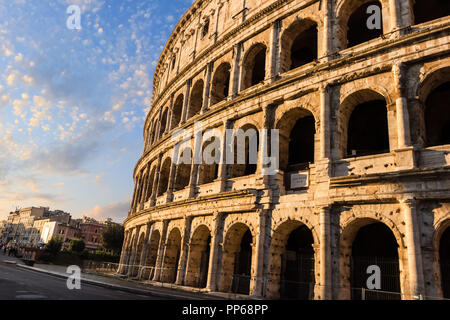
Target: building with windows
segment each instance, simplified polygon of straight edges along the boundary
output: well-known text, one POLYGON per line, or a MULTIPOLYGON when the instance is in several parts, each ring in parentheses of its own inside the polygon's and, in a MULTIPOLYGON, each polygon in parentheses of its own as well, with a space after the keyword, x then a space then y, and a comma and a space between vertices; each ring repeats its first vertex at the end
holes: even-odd
MULTIPOLYGON (((96 221, 95 219, 84 216, 80 223, 81 237, 84 241, 87 249, 93 251, 100 250, 102 249, 101 238, 101 233, 103 229, 107 227, 107 223, 100 222, 96 221)), ((105 221, 108 222, 110 220, 105 221)))
POLYGON ((119 273, 136 278, 267 298, 316 299, 429 299, 450 298, 450 19, 450 1, 432 0, 197 0, 177 24, 159 59, 154 76, 152 105, 143 130, 145 147, 133 173, 135 188, 130 212, 125 222, 125 238, 119 273), (239 131, 249 132, 243 143, 244 162, 224 161, 234 153, 236 142, 226 140, 226 130, 239 131), (381 269, 381 292, 366 290, 367 269, 374 265, 381 269), (193 155, 211 151, 217 162, 194 161, 193 155), (184 129, 183 146, 172 134, 184 129), (185 153, 191 161, 180 163, 173 158, 185 153), (264 154, 274 157, 270 163, 263 162, 264 154), (249 160, 255 154, 259 155, 257 165, 249 160), (277 170, 268 175, 268 168, 274 164, 277 170), (369 30, 368 18, 375 22, 369 30))

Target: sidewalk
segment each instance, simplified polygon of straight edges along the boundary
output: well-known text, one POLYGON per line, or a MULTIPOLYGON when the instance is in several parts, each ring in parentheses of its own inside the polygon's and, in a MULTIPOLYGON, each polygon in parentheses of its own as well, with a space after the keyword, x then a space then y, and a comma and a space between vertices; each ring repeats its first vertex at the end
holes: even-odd
MULTIPOLYGON (((81 281, 83 283, 105 287, 115 290, 119 290, 135 294, 156 296, 168 299, 191 300, 224 300, 228 299, 241 300, 247 300, 252 298, 248 296, 231 294, 217 292, 201 292, 201 289, 177 286, 172 284, 165 284, 157 282, 145 282, 128 279, 124 279, 117 275, 102 275, 82 272, 81 281)), ((14 264, 18 267, 32 271, 39 272, 65 279, 70 275, 66 273, 67 267, 47 264, 36 264, 32 267, 26 266, 21 259, 0 255, 0 263, 14 264)))

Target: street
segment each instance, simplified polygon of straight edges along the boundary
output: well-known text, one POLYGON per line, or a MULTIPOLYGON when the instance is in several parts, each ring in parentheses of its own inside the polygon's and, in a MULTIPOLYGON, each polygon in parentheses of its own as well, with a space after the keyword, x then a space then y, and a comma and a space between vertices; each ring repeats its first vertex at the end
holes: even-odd
POLYGON ((2 260, 0 263, 0 300, 160 300, 161 298, 154 296, 147 296, 134 294, 97 286, 81 283, 81 290, 69 290, 66 285, 66 280, 37 272, 22 269, 13 265, 4 264, 2 260))

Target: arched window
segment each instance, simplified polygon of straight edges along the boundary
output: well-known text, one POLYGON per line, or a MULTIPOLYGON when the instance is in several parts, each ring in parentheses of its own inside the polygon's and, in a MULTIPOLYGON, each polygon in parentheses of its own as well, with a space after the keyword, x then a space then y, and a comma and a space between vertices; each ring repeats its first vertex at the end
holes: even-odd
POLYGON ((418 24, 433 20, 444 17, 450 15, 450 1, 446 0, 414 0, 414 6, 413 8, 414 12, 414 23, 418 24))
POLYGON ((198 80, 194 85, 191 94, 189 111, 188 115, 188 119, 200 113, 203 103, 203 94, 204 84, 203 80, 198 80))
POLYGON ((450 144, 450 109, 449 105, 450 97, 450 81, 442 84, 436 88, 429 94, 425 104, 425 118, 427 141, 427 146, 435 146, 439 145, 450 144))
POLYGON ((164 255, 163 265, 164 267, 161 274, 161 282, 172 283, 176 281, 177 274, 180 255, 181 249, 181 233, 178 228, 174 228, 170 233, 167 239, 164 255))
POLYGON ((189 249, 189 260, 187 266, 187 272, 185 281, 185 285, 200 288, 205 288, 207 283, 207 279, 209 266, 209 260, 211 248, 211 231, 204 225, 202 225, 196 229, 192 235, 190 244, 189 249))
POLYGON ((246 125, 240 129, 235 132, 235 136, 233 144, 234 161, 230 168, 230 178, 234 178, 251 175, 256 173, 257 167, 258 154, 259 144, 259 139, 258 132, 257 128, 252 125, 246 125))
POLYGON ((172 163, 170 158, 167 158, 164 162, 161 168, 159 180, 158 190, 157 195, 158 197, 163 195, 163 194, 167 192, 170 174, 171 167, 172 163))
POLYGON ((167 124, 168 110, 167 108, 166 108, 163 113, 161 120, 161 123, 159 137, 161 138, 165 132, 167 124))
POLYGON ((386 100, 373 100, 357 105, 354 109, 351 115, 348 125, 348 132, 347 155, 350 156, 360 156, 377 154, 390 152, 387 115, 386 100))
POLYGON ((381 292, 365 290, 364 295, 364 300, 401 300, 399 259, 398 254, 398 245, 394 235, 390 229, 382 223, 373 223, 360 228, 352 244, 351 269, 351 299, 360 301, 363 297, 363 288, 367 290, 367 282, 368 276, 367 271, 369 266, 376 266, 380 268, 381 284, 381 292))
POLYGON ((262 44, 256 44, 249 50, 244 60, 243 66, 242 87, 241 89, 244 90, 248 88, 258 84, 264 81, 265 77, 266 67, 266 46, 262 44))
POLYGON ((199 179, 198 184, 201 185, 211 183, 218 178, 218 161, 220 156, 217 152, 217 148, 212 148, 210 154, 206 151, 208 147, 212 147, 212 144, 217 145, 218 141, 220 144, 220 139, 214 136, 209 140, 204 143, 202 150, 203 150, 202 155, 203 155, 202 162, 199 169, 199 179), (213 157, 207 163, 205 160, 205 155, 213 157))
MULTIPOLYGON (((177 191, 182 190, 188 186, 190 182, 191 172, 191 163, 184 163, 184 161, 182 161, 183 163, 178 164, 176 168, 175 182, 174 186, 174 190, 177 191)), ((188 154, 188 157, 192 159, 192 155, 191 148, 185 148, 182 152, 181 154, 185 154, 184 153, 188 154)), ((185 157, 180 156, 181 159, 185 157)))
POLYGON ((307 19, 295 22, 283 33, 281 41, 281 72, 285 72, 299 67, 317 59, 318 53, 317 54, 318 46, 318 36, 317 25, 314 21, 307 19))
POLYGON ((368 41, 380 37, 383 33, 383 26, 382 21, 383 21, 381 13, 382 6, 379 1, 370 1, 365 3, 352 12, 348 20, 347 25, 347 47, 351 47, 368 41), (380 28, 369 29, 368 25, 368 21, 372 22, 371 17, 373 13, 367 11, 370 6, 377 6, 380 10, 379 24, 380 28))
POLYGON ((175 101, 173 108, 172 119, 171 128, 175 128, 176 127, 180 124, 181 120, 182 113, 183 107, 184 98, 183 94, 179 94, 181 95, 178 95, 175 101))
POLYGON ((206 37, 208 35, 209 31, 210 20, 208 17, 205 21, 205 22, 202 29, 202 38, 206 37))
POLYGON ((230 73, 231 67, 229 63, 222 63, 217 69, 215 73, 212 81, 211 96, 211 105, 217 104, 227 98, 229 94, 230 77, 230 73))

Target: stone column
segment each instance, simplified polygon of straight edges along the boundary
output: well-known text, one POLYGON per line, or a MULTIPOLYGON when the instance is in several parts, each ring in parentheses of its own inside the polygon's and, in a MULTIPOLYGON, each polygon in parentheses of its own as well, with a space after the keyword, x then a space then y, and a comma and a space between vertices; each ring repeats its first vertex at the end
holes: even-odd
POLYGON ((148 163, 147 166, 146 173, 144 176, 143 184, 142 188, 142 192, 139 206, 140 210, 143 210, 144 208, 144 203, 145 203, 148 186, 148 181, 150 178, 150 163, 148 163))
POLYGON ((183 238, 179 260, 178 267, 175 284, 179 285, 183 285, 184 283, 185 274, 187 269, 187 259, 189 251, 189 246, 191 227, 192 217, 185 217, 185 225, 183 238))
POLYGON ((221 163, 219 164, 218 171, 218 176, 221 182, 220 191, 221 192, 225 192, 227 188, 228 172, 227 154, 233 150, 229 150, 229 145, 227 145, 228 141, 227 140, 227 129, 232 129, 233 125, 233 121, 228 120, 224 120, 223 123, 223 130, 224 130, 221 143, 221 163))
POLYGON ((407 101, 405 91, 405 68, 403 64, 394 64, 392 71, 393 72, 394 82, 397 97, 396 102, 397 125, 398 139, 398 149, 404 148, 410 146, 411 144, 410 132, 409 117, 407 105, 407 101))
POLYGON ((331 101, 329 92, 329 88, 326 84, 320 88, 320 159, 326 159, 330 157, 330 150, 331 152, 330 143, 330 123, 331 101))
POLYGON ((254 297, 262 297, 264 294, 263 289, 265 289, 264 281, 267 279, 267 272, 264 267, 265 254, 268 254, 268 246, 266 243, 267 232, 266 227, 267 223, 267 219, 269 212, 268 210, 258 210, 259 217, 258 232, 255 237, 255 241, 254 248, 255 250, 252 254, 252 277, 250 287, 250 294, 254 297))
POLYGON ((124 272, 125 267, 123 266, 126 264, 127 252, 128 243, 130 235, 130 232, 127 230, 124 235, 124 240, 122 248, 121 256, 119 266, 119 268, 117 272, 119 274, 123 274, 124 272))
POLYGON ((174 94, 172 94, 170 98, 170 105, 168 115, 167 123, 168 133, 171 130, 175 127, 173 123, 172 122, 173 111, 174 101, 174 94))
POLYGON ((209 266, 208 271, 207 284, 206 289, 211 292, 216 291, 218 278, 219 266, 219 260, 221 247, 220 245, 223 240, 223 214, 216 212, 214 215, 214 226, 212 231, 211 246, 211 253, 209 259, 209 266))
POLYGON ((192 79, 188 79, 186 83, 186 87, 185 91, 183 107, 181 119, 181 123, 182 123, 186 122, 186 120, 190 106, 190 91, 192 84, 192 79))
POLYGON ((144 243, 143 246, 142 252, 140 258, 140 264, 137 277, 139 279, 141 279, 142 274, 143 270, 146 265, 147 256, 148 252, 149 238, 151 232, 151 228, 152 224, 150 223, 149 222, 146 226, 144 243))
POLYGON ((168 187, 166 195, 166 202, 172 202, 173 200, 174 187, 176 171, 177 171, 177 165, 173 162, 172 162, 169 176, 168 187))
POLYGON ((203 114, 209 109, 211 85, 211 81, 213 70, 214 63, 210 62, 207 66, 206 71, 206 80, 204 84, 203 101, 202 109, 201 110, 201 114, 203 114))
POLYGON ((332 0, 326 0, 321 3, 321 8, 324 12, 323 16, 324 18, 323 24, 322 39, 319 39, 319 43, 321 43, 321 52, 318 52, 318 57, 323 59, 324 62, 328 61, 332 59, 332 54, 334 49, 333 44, 333 36, 334 38, 333 29, 333 24, 337 23, 333 20, 333 5, 332 0))
POLYGON ((331 249, 331 227, 330 208, 324 207, 320 209, 320 273, 320 284, 319 293, 320 299, 324 300, 328 300, 332 299, 332 279, 331 274, 332 276, 331 249))
POLYGON ((277 19, 272 23, 271 42, 270 52, 269 57, 270 61, 269 66, 268 78, 270 78, 272 82, 275 81, 279 73, 279 62, 280 50, 279 46, 280 42, 280 35, 282 24, 281 20, 277 19))
POLYGON ((166 220, 163 223, 163 228, 161 236, 157 255, 157 259, 155 265, 155 270, 154 275, 152 280, 154 281, 158 281, 160 280, 161 270, 164 258, 165 249, 166 243, 167 231, 169 222, 170 221, 166 220))
POLYGON ((242 45, 243 44, 239 43, 234 46, 233 51, 233 55, 234 59, 233 63, 231 67, 230 78, 230 86, 229 86, 231 94, 230 93, 229 99, 233 99, 238 93, 240 89, 240 75, 241 67, 240 69, 241 57, 242 45))
POLYGON ((409 199, 402 202, 403 211, 405 222, 405 240, 407 249, 408 263, 407 272, 409 276, 410 291, 410 295, 409 299, 419 299, 419 295, 425 296, 425 291, 422 258, 420 237, 421 239, 420 226, 418 221, 417 202, 413 199, 409 199))
POLYGON ((134 212, 134 208, 135 208, 134 206, 135 200, 137 196, 137 178, 136 181, 134 183, 134 188, 133 195, 130 207, 130 212, 134 212))
POLYGON ((397 5, 402 5, 395 0, 389 0, 390 16, 391 32, 395 31, 400 28, 401 22, 401 13, 400 9, 397 5))

